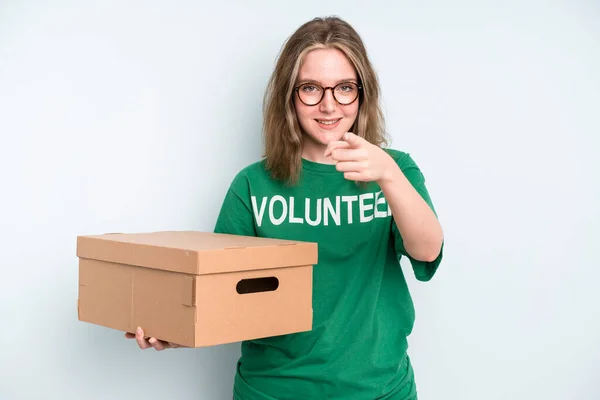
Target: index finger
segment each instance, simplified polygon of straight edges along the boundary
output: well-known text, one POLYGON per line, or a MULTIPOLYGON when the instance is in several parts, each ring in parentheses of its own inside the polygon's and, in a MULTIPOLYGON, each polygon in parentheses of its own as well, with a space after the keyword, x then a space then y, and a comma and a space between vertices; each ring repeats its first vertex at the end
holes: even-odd
POLYGON ((332 153, 335 150, 339 148, 344 149, 346 149, 350 147, 349 143, 345 141, 332 141, 328 143, 328 144, 324 154, 325 157, 329 157, 332 153))
POLYGON ((361 146, 365 141, 363 138, 351 132, 348 132, 344 134, 343 139, 345 141, 349 144, 350 147, 357 148, 361 146))

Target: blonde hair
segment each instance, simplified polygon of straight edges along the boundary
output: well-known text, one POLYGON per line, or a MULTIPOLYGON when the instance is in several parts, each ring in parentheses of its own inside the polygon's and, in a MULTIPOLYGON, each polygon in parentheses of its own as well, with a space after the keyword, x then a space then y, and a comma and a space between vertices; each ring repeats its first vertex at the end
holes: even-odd
POLYGON ((356 31, 345 21, 337 17, 316 18, 301 25, 288 39, 281 50, 271 77, 268 83, 263 106, 263 124, 265 151, 264 155, 267 169, 275 179, 290 183, 297 182, 301 169, 302 146, 304 138, 296 116, 293 100, 294 88, 301 64, 306 54, 315 49, 329 48, 341 50, 353 65, 357 72, 359 83, 363 88, 359 98, 359 110, 357 118, 351 130, 371 143, 380 146, 387 144, 383 114, 379 104, 380 92, 378 78, 371 64, 362 40, 356 31))

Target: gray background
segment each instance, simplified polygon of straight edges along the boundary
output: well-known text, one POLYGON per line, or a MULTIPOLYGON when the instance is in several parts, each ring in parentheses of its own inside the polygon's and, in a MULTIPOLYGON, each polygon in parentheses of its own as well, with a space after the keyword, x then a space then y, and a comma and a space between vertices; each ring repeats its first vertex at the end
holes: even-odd
POLYGON ((317 15, 338 14, 356 26, 365 41, 382 83, 386 116, 394 147, 410 152, 425 173, 447 237, 445 262, 433 281, 424 285, 409 277, 418 313, 410 350, 422 400, 600 399, 599 290, 598 250, 600 161, 596 158, 600 132, 600 4, 596 1, 401 1, 391 2, 305 1, 301 2, 167 1, 40 2, 0 1, 0 212, 1 276, 0 283, 0 399, 229 399, 239 344, 203 349, 144 353, 118 332, 76 321, 77 279, 76 236, 82 234, 173 229, 211 230, 227 187, 237 170, 261 156, 260 112, 263 89, 283 40, 301 23, 317 15))

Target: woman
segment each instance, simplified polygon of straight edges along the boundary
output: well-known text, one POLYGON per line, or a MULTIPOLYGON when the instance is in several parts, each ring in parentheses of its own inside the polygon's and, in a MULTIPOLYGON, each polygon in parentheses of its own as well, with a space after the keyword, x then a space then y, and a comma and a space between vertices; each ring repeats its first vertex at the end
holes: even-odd
MULTIPOLYGON (((410 259, 416 279, 426 281, 432 278, 442 259, 443 234, 419 169, 408 153, 385 148, 384 122, 380 108, 378 81, 359 35, 344 21, 335 17, 308 21, 290 37, 281 53, 267 90, 264 111, 265 158, 241 170, 228 189, 214 232, 318 242, 320 260, 313 273, 313 329, 307 332, 244 342, 235 380, 234 395, 236 399, 276 400, 291 399, 416 399, 416 388, 407 348, 407 338, 415 322, 413 304, 399 262, 401 255, 410 259)), ((140 329, 137 336, 140 347, 162 349, 175 346, 151 338, 148 342, 140 329)))

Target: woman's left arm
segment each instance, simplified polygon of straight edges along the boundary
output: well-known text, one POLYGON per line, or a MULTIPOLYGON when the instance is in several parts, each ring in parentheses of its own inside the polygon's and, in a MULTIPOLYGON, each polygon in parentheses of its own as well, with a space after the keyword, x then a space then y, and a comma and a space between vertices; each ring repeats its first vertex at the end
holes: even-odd
POLYGON ((405 250, 412 257, 418 260, 428 262, 434 261, 440 253, 444 238, 442 228, 435 213, 406 177, 396 162, 386 153, 380 155, 385 161, 381 164, 387 164, 382 170, 381 176, 377 181, 384 194, 404 243, 405 250))
MULTIPOLYGON (((403 241, 405 251, 414 259, 426 262, 434 261, 440 253, 444 239, 441 226, 432 208, 423 198, 406 176, 393 158, 383 149, 352 133, 346 133, 342 141, 330 142, 325 152, 325 157, 331 157, 336 163, 337 170, 343 172, 346 179, 366 182, 373 181, 377 182, 383 192, 403 241)), ((421 173, 417 170, 419 179, 423 180, 421 173)))

